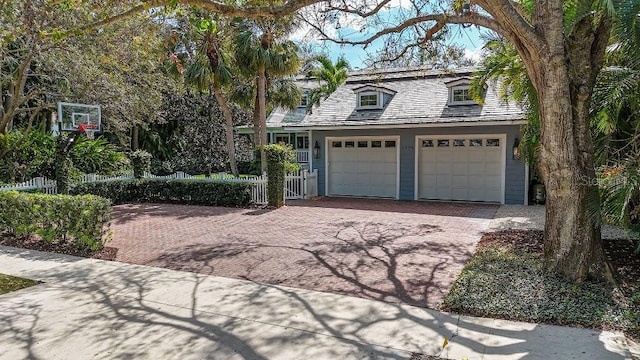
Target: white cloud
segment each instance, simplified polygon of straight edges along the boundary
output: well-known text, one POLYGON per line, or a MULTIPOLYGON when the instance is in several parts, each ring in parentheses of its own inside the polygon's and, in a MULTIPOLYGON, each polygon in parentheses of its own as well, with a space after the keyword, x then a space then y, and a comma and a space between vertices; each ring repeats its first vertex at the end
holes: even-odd
POLYGON ((480 46, 474 49, 470 49, 468 48, 464 50, 464 55, 475 62, 478 63, 482 60, 483 56, 482 52, 483 48, 484 47, 480 46))

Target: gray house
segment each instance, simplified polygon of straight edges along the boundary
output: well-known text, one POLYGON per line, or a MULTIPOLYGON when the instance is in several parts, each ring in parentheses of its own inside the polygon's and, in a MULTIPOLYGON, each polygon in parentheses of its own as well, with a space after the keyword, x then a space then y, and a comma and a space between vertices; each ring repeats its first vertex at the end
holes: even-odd
MULTIPOLYGON (((310 169, 319 169, 318 187, 320 196, 341 196, 374 197, 414 200, 449 200, 520 204, 527 204, 528 182, 528 168, 516 150, 521 127, 525 123, 523 110, 514 104, 507 104, 499 99, 496 89, 489 85, 485 90, 483 104, 478 104, 470 97, 468 89, 473 69, 467 68, 446 71, 411 68, 353 72, 342 86, 308 115, 304 108, 305 102, 295 111, 275 110, 268 119, 270 141, 290 143, 298 150, 298 161, 310 169)), ((308 89, 314 86, 313 81, 300 81, 301 87, 308 89)))

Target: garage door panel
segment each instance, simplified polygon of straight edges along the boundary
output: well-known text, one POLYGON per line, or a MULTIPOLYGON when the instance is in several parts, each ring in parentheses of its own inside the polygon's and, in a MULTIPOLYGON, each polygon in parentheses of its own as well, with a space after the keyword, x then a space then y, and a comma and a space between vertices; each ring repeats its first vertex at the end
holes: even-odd
POLYGON ((436 173, 439 174, 450 174, 451 172, 452 164, 449 162, 442 162, 444 163, 440 163, 436 164, 436 173))
POLYGON ((469 159, 469 158, 468 154, 466 150, 459 150, 455 148, 454 147, 452 158, 452 162, 455 163, 468 163, 469 159))
POLYGON ((482 148, 478 148, 476 151, 472 151, 469 155, 469 161, 472 163, 478 162, 482 162, 486 160, 486 157, 485 152, 482 148))
MULTIPOLYGON (((467 138, 464 142, 464 146, 454 146, 455 140, 461 138, 453 136, 448 138, 450 147, 420 147, 418 153, 418 185, 418 197, 426 199, 483 201, 501 202, 502 197, 502 159, 504 140, 499 140, 500 146, 486 146, 488 139, 496 139, 496 137, 473 137, 477 140, 482 139, 473 143, 482 145, 470 146, 471 142, 467 138)), ((433 143, 438 144, 438 139, 448 139, 446 138, 433 138, 433 143)), ((417 144, 422 144, 420 137, 417 144)))
POLYGON ((492 201, 497 202, 501 201, 501 195, 499 190, 496 190, 492 191, 487 191, 485 194, 485 196, 488 200, 485 201, 492 201))
POLYGON ((449 187, 439 187, 437 190, 437 199, 448 200, 452 200, 451 192, 451 188, 449 187))
POLYGON ((370 172, 370 168, 371 168, 370 164, 366 162, 357 162, 354 166, 356 171, 359 173, 365 173, 365 174, 370 172))
POLYGON ((451 162, 453 158, 450 148, 446 148, 442 149, 439 149, 435 151, 435 156, 436 160, 438 163, 443 162, 451 162))
POLYGON ((472 175, 479 175, 484 176, 486 167, 484 163, 469 163, 469 174, 472 175))
POLYGON ((485 169, 486 174, 500 174, 501 172, 501 166, 500 164, 492 163, 487 163, 486 166, 486 171, 485 169))
POLYGON ((455 174, 452 178, 452 186, 458 188, 462 187, 467 189, 469 180, 468 176, 456 175, 455 174))
POLYGON ((462 163, 456 163, 452 164, 452 174, 455 175, 461 175, 468 176, 469 172, 469 164, 466 162, 462 163))
POLYGON ((437 176, 433 174, 430 174, 420 177, 421 184, 426 188, 429 187, 434 187, 436 186, 437 176))
POLYGON ((485 188, 490 189, 497 189, 501 187, 501 181, 500 176, 486 176, 485 179, 485 188))
POLYGON ((452 191, 452 200, 468 200, 469 198, 468 193, 468 189, 464 188, 454 188, 452 191))

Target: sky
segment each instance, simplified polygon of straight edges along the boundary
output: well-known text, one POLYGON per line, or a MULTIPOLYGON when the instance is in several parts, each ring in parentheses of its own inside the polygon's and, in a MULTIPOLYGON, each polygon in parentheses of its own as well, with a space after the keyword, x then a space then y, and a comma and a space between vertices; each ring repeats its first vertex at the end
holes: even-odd
MULTIPOLYGON (((458 45, 465 49, 465 55, 469 58, 478 61, 480 58, 481 49, 484 44, 480 37, 480 31, 473 27, 464 29, 460 26, 456 26, 454 33, 455 35, 450 39, 449 43, 458 45)), ((364 67, 363 62, 366 57, 366 52, 362 47, 347 45, 343 46, 333 43, 326 45, 333 60, 337 60, 340 56, 344 55, 354 70, 364 67)), ((369 47, 368 51, 374 52, 381 47, 375 44, 369 47)))
MULTIPOLYGON (((320 41, 317 35, 314 34, 309 27, 304 27, 297 30, 291 37, 292 40, 311 42, 317 50, 324 53, 327 52, 334 61, 341 56, 345 57, 353 69, 360 69, 364 67, 363 62, 366 58, 367 51, 374 53, 383 45, 381 41, 375 42, 369 46, 365 51, 362 46, 342 45, 327 41, 320 41)), ((451 25, 453 30, 449 43, 460 46, 465 49, 466 56, 477 61, 480 57, 481 49, 484 44, 481 38, 481 31, 475 26, 464 28, 459 25, 451 25)), ((366 36, 371 35, 366 29, 365 22, 356 16, 344 14, 337 20, 340 24, 339 29, 329 29, 329 35, 334 36, 338 35, 350 40, 357 40, 362 39, 366 36)), ((403 8, 410 6, 409 0, 392 0, 391 10, 382 11, 380 14, 387 16, 391 19, 403 8)))

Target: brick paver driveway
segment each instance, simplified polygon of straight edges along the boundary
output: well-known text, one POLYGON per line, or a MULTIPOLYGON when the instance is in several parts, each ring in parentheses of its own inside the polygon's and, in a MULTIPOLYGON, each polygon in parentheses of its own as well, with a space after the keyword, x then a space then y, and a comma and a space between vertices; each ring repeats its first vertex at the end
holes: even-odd
POLYGON ((117 261, 149 265, 221 276, 249 279, 253 281, 347 294, 387 301, 398 301, 420 306, 437 307, 472 253, 476 243, 497 210, 498 205, 440 203, 358 199, 324 199, 287 202, 288 206, 276 210, 223 208, 157 204, 115 206, 112 227, 115 232, 114 239, 109 245, 118 248, 117 261))

